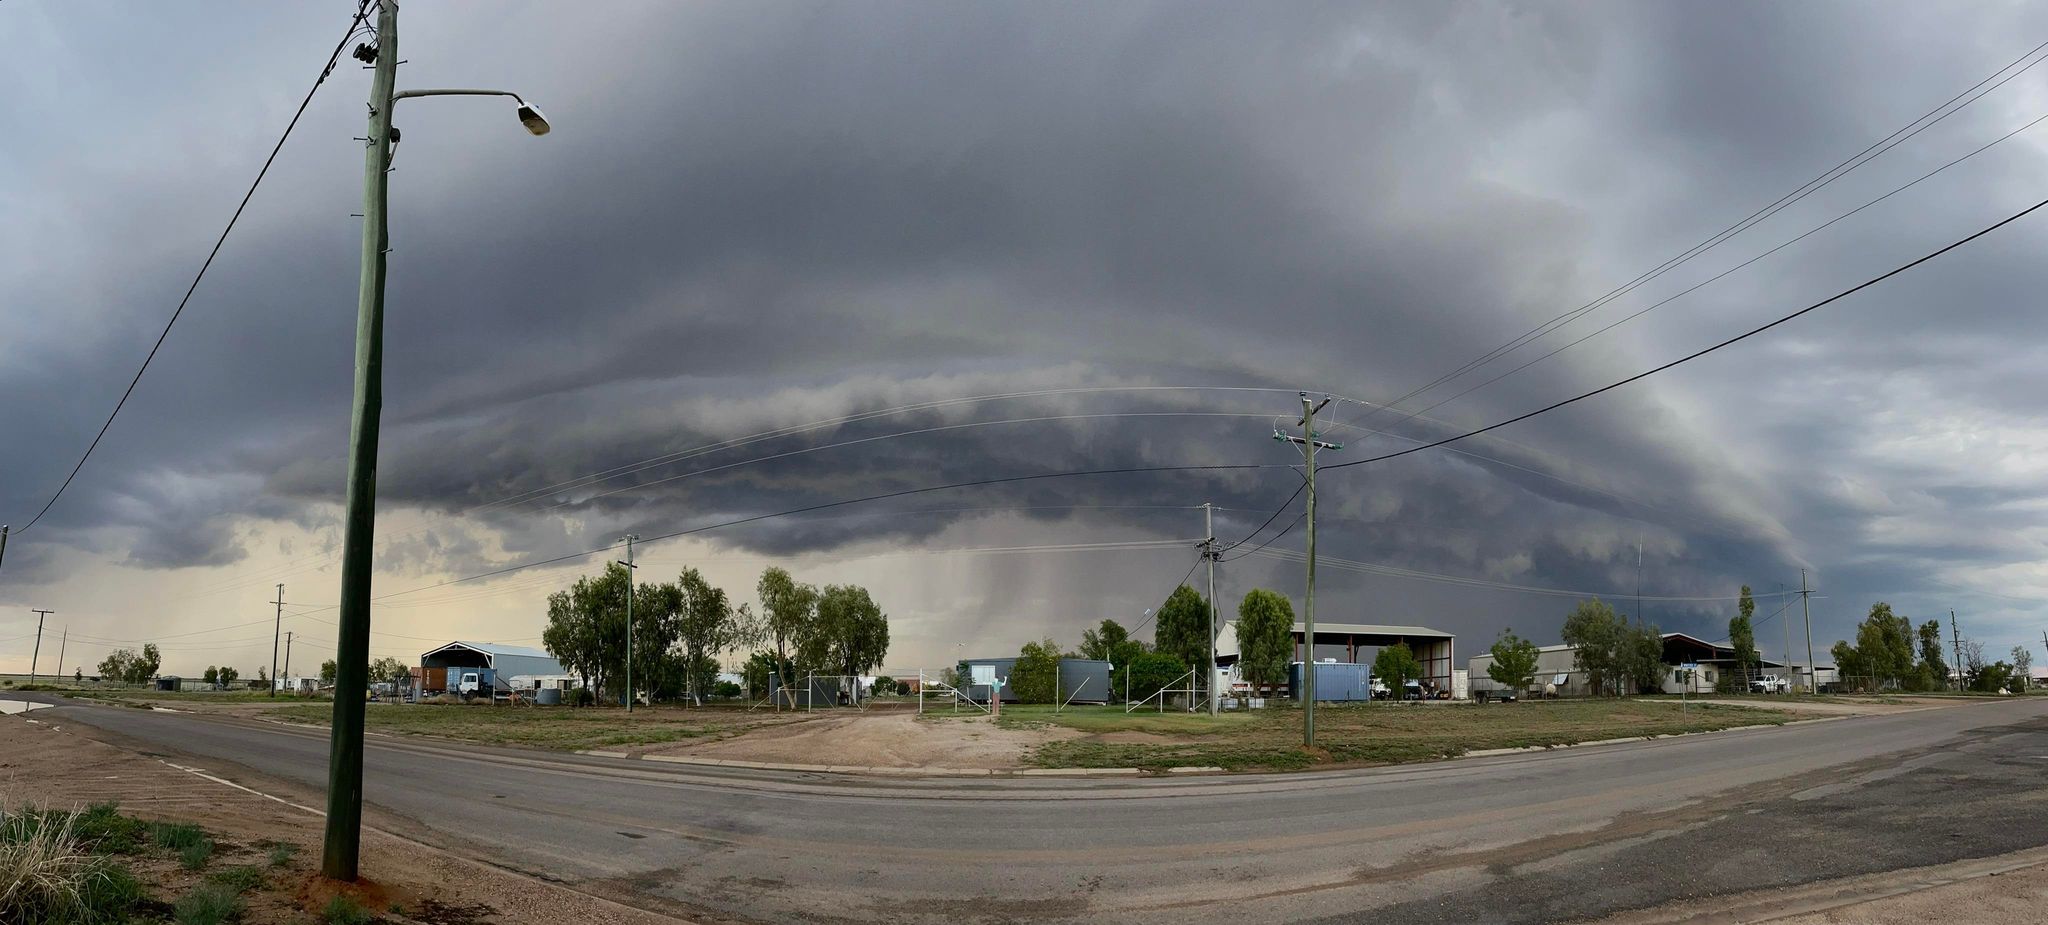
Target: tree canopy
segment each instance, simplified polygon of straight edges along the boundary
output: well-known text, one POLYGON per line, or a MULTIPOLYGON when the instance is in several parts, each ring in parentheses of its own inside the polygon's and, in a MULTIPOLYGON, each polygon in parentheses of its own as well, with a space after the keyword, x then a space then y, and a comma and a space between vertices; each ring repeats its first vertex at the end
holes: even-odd
POLYGON ((1410 648, 1405 642, 1397 642, 1380 648, 1373 663, 1373 673, 1392 689, 1396 696, 1400 696, 1405 682, 1421 676, 1422 667, 1410 648))
POLYGON ((1755 605, 1750 586, 1746 585, 1741 586, 1738 602, 1738 615, 1729 621, 1729 635, 1737 669, 1745 680, 1753 677, 1761 662, 1760 655, 1755 642, 1753 618, 1755 605))
POLYGON ((1293 626, 1295 621, 1290 600, 1278 592, 1266 589, 1254 589, 1241 600, 1235 630, 1239 653, 1238 667, 1241 678, 1255 689, 1278 685, 1285 679, 1288 664, 1294 655, 1293 626))
POLYGON ((1493 658, 1487 669, 1488 677, 1507 688, 1518 691, 1527 689, 1534 681, 1540 650, 1533 642, 1518 636, 1510 629, 1504 628, 1490 649, 1493 658))
POLYGON ((1129 634, 1119 623, 1110 619, 1103 619, 1097 628, 1084 629, 1079 650, 1081 656, 1086 659, 1115 661, 1114 656, 1129 639, 1129 634))
POLYGON ((1565 642, 1574 647, 1574 665, 1588 675, 1589 684, 1595 694, 1617 694, 1631 691, 1653 691, 1661 686, 1664 671, 1662 638, 1655 625, 1638 622, 1632 625, 1597 597, 1579 603, 1567 617, 1561 635, 1565 642))
POLYGON ((881 664, 886 655, 890 642, 888 619, 865 588, 852 585, 828 585, 818 595, 815 617, 805 635, 798 640, 800 664, 850 675, 860 675, 881 664))
POLYGON ((1173 656, 1188 665, 1207 664, 1210 644, 1210 613, 1207 601, 1191 587, 1184 584, 1175 589, 1156 614, 1154 651, 1173 656))
POLYGON ((1054 639, 1048 637, 1040 641, 1028 642, 1023 645, 1009 675, 1006 690, 1021 703, 1053 703, 1056 698, 1058 661, 1062 652, 1054 639))
POLYGON ((128 649, 116 649, 104 658, 98 668, 103 678, 129 684, 140 684, 148 682, 156 674, 161 662, 159 651, 154 644, 144 644, 140 652, 128 649))

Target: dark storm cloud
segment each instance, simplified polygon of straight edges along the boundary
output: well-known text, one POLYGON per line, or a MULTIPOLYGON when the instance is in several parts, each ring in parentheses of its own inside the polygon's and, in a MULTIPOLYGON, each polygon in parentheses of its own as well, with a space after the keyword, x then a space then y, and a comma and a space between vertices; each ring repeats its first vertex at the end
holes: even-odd
MULTIPOLYGON (((1961 23, 1917 5, 1644 4, 1523 8, 1477 5, 787 6, 620 7, 573 21, 537 5, 473 24, 448 11, 407 9, 405 85, 512 85, 547 107, 558 131, 529 140, 495 107, 436 100, 407 102, 394 182, 382 503, 437 525, 386 540, 392 567, 425 575, 563 554, 619 530, 650 534, 920 485, 1053 470, 1193 463, 1289 463, 1264 418, 1109 418, 942 430, 656 481, 756 456, 996 417, 1147 411, 1292 413, 1290 394, 1128 393, 1013 401, 901 415, 735 448, 510 505, 471 509, 616 466, 763 430, 924 400, 1073 385, 1199 384, 1318 389, 1384 400, 1657 264, 1991 72, 2041 20, 1961 23)), ((2013 232, 1733 352, 1464 445, 1328 474, 1320 550, 1338 557, 1513 583, 1617 591, 1635 587, 1637 543, 1652 596, 1706 596, 1815 573, 1916 588, 1955 567, 2021 567, 2037 555, 2028 465, 1986 471, 1933 449, 1956 406, 1987 453, 2011 458, 2039 429, 2038 230, 2013 232)), ((245 523, 280 519, 323 530, 340 498, 354 304, 361 72, 338 71, 148 380, 44 535, 150 568, 228 564, 244 555, 245 523)), ((9 123, 69 110, 122 115, 118 128, 71 119, 15 157, 0 203, 36 220, 0 268, 15 287, 0 353, 1 414, 0 508, 31 513, 96 427, 263 146, 339 21, 306 9, 233 23, 258 51, 44 87, 9 123), (75 156, 115 132, 163 157, 75 156), (192 142, 194 123, 224 106, 241 117, 192 142)), ((2039 148, 2022 138, 1886 206, 1602 338, 1394 429, 1427 440, 1617 378, 1838 290, 2012 211, 2039 148)), ((1191 516, 1131 508, 1217 502, 1226 539, 1251 530, 1298 482, 1281 471, 1025 482, 763 522, 708 535, 727 545, 780 556, 880 538, 914 546, 977 514, 908 514, 916 508, 1125 506, 1022 515, 1071 525, 1076 538, 1120 526, 1191 537, 1191 516)), ((1579 333, 1668 295, 2010 129, 2040 103, 2039 79, 2023 81, 1748 235, 1569 329, 1579 333)), ((1506 620, 1545 635, 1561 601, 1338 572, 1324 578, 1354 606, 1486 637, 1506 620)), ((30 39, 22 60, 75 61, 177 23, 108 24, 12 10, 30 39)), ((1254 556, 1230 571, 1226 588, 1299 583, 1296 566, 1254 556)), ((1715 637, 1727 606, 1671 604, 1650 616, 1715 637)), ((1353 434, 1350 459, 1413 444, 1353 434)), ((1338 405, 1338 421, 1380 427, 1396 418, 1338 405)), ((1838 589, 1840 629, 1869 584, 1838 589)))

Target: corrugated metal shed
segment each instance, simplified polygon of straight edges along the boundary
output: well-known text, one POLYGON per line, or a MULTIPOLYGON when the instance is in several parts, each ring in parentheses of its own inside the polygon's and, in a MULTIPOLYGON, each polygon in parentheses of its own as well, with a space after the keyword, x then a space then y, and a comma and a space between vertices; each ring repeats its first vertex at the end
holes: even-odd
POLYGON ((502 678, 530 675, 550 676, 568 674, 560 662, 543 650, 530 647, 468 641, 455 641, 421 655, 421 666, 428 668, 490 667, 502 678))

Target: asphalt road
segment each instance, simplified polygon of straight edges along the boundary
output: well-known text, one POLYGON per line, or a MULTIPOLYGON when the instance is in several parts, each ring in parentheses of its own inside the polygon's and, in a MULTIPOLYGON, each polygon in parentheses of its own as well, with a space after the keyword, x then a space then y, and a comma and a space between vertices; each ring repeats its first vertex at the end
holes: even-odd
MULTIPOLYGON (((1287 775, 1127 780, 906 780, 750 772, 372 737, 365 790, 371 824, 636 903, 684 912, 701 921, 965 923, 996 922, 1544 922, 1586 918, 1671 903, 1709 903, 1715 895, 1992 855, 2048 843, 2048 697, 1691 737, 1369 770, 1287 775)), ((251 786, 318 806, 326 768, 325 730, 74 703, 36 713, 38 720, 95 726, 107 740, 176 757, 251 786)))

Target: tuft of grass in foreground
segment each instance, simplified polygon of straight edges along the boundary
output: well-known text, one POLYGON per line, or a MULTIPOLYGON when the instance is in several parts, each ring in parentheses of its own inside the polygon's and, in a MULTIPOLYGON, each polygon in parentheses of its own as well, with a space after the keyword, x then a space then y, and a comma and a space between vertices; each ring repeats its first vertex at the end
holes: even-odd
POLYGON ((1204 714, 1136 712, 1126 715, 1117 707, 1064 710, 1056 716, 1047 709, 1005 707, 1002 723, 1060 725, 1092 733, 1090 737, 1047 743, 1036 748, 1028 760, 1041 767, 1134 767, 1156 770, 1177 766, 1214 766, 1232 770, 1291 770, 1329 763, 1357 764, 1408 762, 1453 757, 1477 750, 1574 744, 1605 739, 1709 731, 1744 725, 1782 723, 1791 717, 1781 712, 1725 705, 1695 705, 1683 711, 1674 703, 1627 700, 1578 700, 1505 704, 1324 704, 1317 708, 1318 750, 1309 751, 1300 746, 1301 711, 1290 706, 1227 714, 1212 720, 1204 714))
POLYGON ((203 842, 207 841, 203 830, 194 824, 159 822, 150 824, 149 829, 151 841, 157 847, 173 851, 180 851, 203 842))
MULTIPOLYGON (((569 750, 653 744, 729 735, 775 721, 774 717, 731 708, 684 709, 664 706, 638 709, 630 716, 615 708, 520 707, 422 703, 418 704, 369 704, 365 714, 366 727, 382 732, 427 735, 477 742, 569 750)), ((296 722, 325 726, 331 719, 331 709, 324 705, 298 704, 265 711, 265 715, 296 722)))
POLYGON ((373 919, 372 913, 351 897, 344 895, 336 895, 328 902, 323 914, 329 925, 368 925, 373 919))
POLYGON ((188 870, 200 870, 205 868, 213 853, 215 846, 211 839, 201 839, 200 841, 180 849, 178 853, 181 865, 188 870))
POLYGON ((178 900, 174 906, 175 921, 180 925, 221 925, 239 918, 242 908, 242 901, 237 890, 221 884, 208 883, 200 885, 178 900))
POLYGON ((76 834, 76 814, 22 810, 9 812, 0 807, 0 922, 74 923, 88 925, 126 921, 130 909, 141 899, 141 886, 126 869, 114 861, 91 854, 76 834))
POLYGON ((297 846, 288 844, 280 844, 271 848, 268 857, 269 865, 274 868, 282 868, 289 865, 297 852, 297 846))

